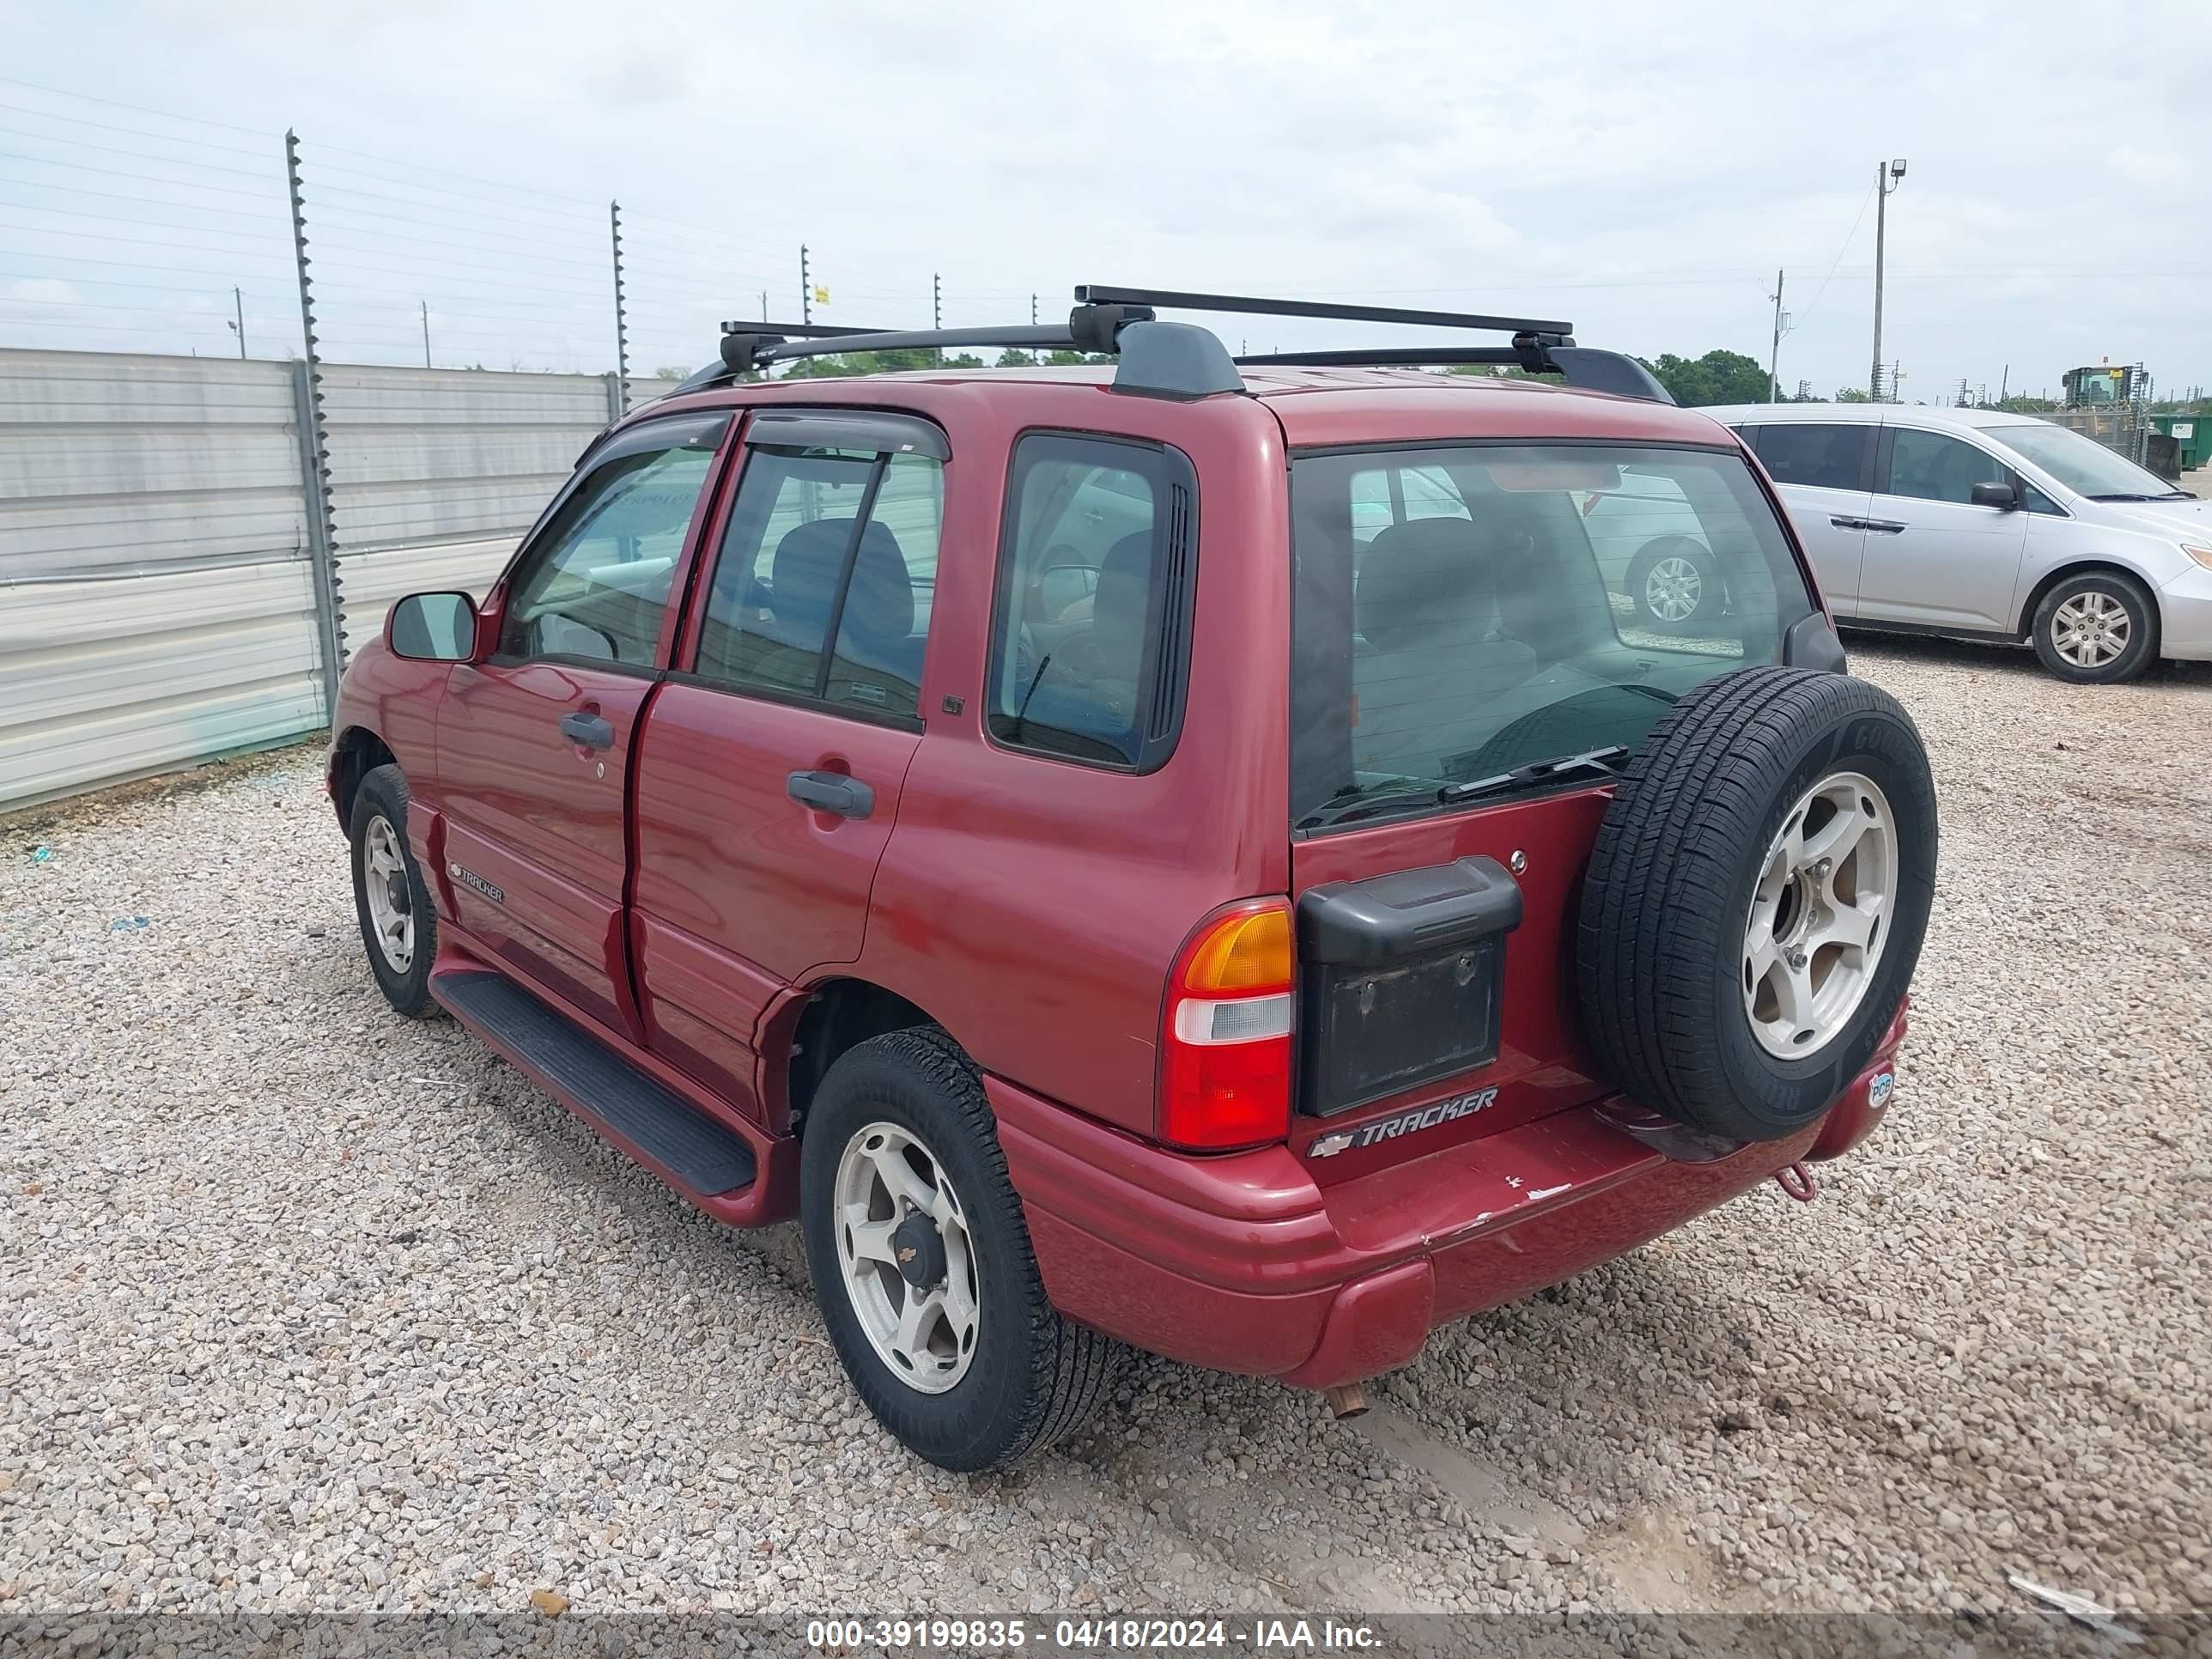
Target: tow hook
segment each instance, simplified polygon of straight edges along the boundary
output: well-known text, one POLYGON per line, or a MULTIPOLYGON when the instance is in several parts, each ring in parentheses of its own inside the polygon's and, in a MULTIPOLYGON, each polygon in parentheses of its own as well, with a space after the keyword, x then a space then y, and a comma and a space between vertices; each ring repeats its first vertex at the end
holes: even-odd
POLYGON ((1813 1173, 1803 1161, 1799 1161, 1778 1172, 1774 1177, 1780 1188, 1790 1198, 1801 1202, 1810 1203, 1819 1196, 1819 1187, 1813 1173))

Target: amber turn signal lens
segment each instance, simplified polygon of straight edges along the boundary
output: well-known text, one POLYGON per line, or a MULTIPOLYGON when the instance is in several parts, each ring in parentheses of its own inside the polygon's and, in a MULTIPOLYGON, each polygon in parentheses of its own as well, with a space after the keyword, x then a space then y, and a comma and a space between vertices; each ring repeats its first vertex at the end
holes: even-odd
POLYGON ((1191 993, 1214 994, 1286 988, 1292 981, 1294 956, 1291 912, 1282 908, 1273 908, 1223 920, 1204 938, 1192 955, 1183 979, 1183 989, 1191 993))

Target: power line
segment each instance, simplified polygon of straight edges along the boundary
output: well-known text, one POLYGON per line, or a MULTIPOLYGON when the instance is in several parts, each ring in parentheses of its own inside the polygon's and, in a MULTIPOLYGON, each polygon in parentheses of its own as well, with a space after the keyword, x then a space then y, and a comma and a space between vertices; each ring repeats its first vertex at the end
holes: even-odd
POLYGON ((205 140, 187 137, 179 135, 149 132, 140 129, 94 121, 52 111, 0 101, 0 110, 94 128, 100 131, 192 145, 198 148, 221 153, 258 156, 264 152, 237 146, 216 144, 205 140))
POLYGON ((277 176, 273 167, 258 170, 186 159, 172 158, 154 153, 71 139, 57 139, 52 135, 0 125, 0 131, 40 141, 69 143, 74 149, 92 150, 172 165, 187 165, 205 170, 264 179, 275 179, 277 176))
POLYGON ((0 76, 0 84, 16 86, 59 97, 70 99, 164 119, 174 120, 259 136, 258 130, 173 112, 158 110, 75 91, 69 91, 10 76, 0 76))
POLYGON ((1802 326, 1826 293, 1856 235, 1856 229, 1863 222, 1866 208, 1881 185, 1879 178, 1875 187, 1871 188, 1862 199, 1851 226, 1819 290, 1815 294, 1812 301, 1798 317, 1799 327, 1802 326))

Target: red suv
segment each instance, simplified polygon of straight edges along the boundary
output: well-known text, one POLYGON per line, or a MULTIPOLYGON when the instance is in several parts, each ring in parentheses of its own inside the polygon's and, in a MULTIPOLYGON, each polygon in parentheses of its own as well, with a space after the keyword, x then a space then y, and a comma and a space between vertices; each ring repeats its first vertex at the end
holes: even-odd
POLYGON ((1065 325, 866 337, 732 324, 721 362, 598 438, 480 606, 459 592, 404 599, 344 676, 328 767, 372 973, 401 1013, 444 1008, 617 1146, 716 1218, 747 1226, 799 1218, 830 1335, 870 1409, 922 1457, 958 1470, 1004 1463, 1069 1431, 1104 1389, 1116 1341, 1334 1394, 1413 1358, 1430 1330, 1617 1255, 1796 1164, 1843 1153, 1880 1120, 1932 892, 1936 809, 1919 738, 1891 697, 1852 678, 1769 480, 1725 428, 1673 406, 1634 360, 1576 347, 1563 324, 1091 288, 1065 325), (1210 331, 1155 318, 1154 306, 1511 330, 1511 344, 1354 349, 1234 361, 1210 331), (805 380, 766 371, 828 352, 972 345, 1088 351, 1094 363, 805 380), (1688 538, 1723 595, 1685 630, 1635 605, 1628 575, 1688 538), (1568 382, 1434 373, 1437 364, 1515 364, 1568 382))

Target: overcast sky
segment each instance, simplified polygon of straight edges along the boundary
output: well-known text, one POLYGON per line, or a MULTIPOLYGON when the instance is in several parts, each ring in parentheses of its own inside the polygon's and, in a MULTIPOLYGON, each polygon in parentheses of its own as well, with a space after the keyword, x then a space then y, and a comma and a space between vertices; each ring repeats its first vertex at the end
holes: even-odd
MULTIPOLYGON (((2212 380, 2212 6, 2015 0, 1997 5, 1482 4, 940 4, 410 3, 0 0, 0 343, 233 353, 233 283, 254 355, 286 356, 299 338, 280 158, 287 125, 301 134, 330 356, 420 362, 425 306, 438 362, 603 370, 614 364, 605 203, 623 200, 632 271, 633 371, 708 360, 721 316, 796 310, 803 240, 831 321, 926 325, 939 272, 948 325, 1024 318, 1033 289, 1051 317, 1082 279, 1457 307, 1571 319, 1584 343, 1693 356, 1719 346, 1766 358, 1776 267, 1787 269, 1784 385, 1863 386, 1869 368, 1876 166, 1889 155, 1911 162, 1890 207, 1885 356, 1902 362, 1905 397, 1931 402, 1967 381, 2039 392, 2076 363, 2142 360, 2169 394, 2212 380)), ((1355 330, 1227 320, 1219 326, 1255 349, 1352 337, 1355 330)))

